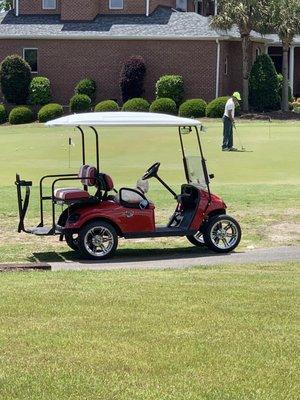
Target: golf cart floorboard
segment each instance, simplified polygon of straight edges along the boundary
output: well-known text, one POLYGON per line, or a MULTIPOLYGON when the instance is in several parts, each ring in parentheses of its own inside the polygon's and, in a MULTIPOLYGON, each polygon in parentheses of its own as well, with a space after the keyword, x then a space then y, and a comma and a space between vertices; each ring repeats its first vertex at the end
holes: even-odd
POLYGON ((27 233, 33 234, 39 236, 48 236, 56 234, 60 234, 61 233, 57 230, 55 230, 55 233, 52 226, 51 227, 47 226, 43 226, 45 227, 35 227, 26 229, 27 233))
POLYGON ((197 230, 190 230, 177 228, 163 227, 157 227, 155 231, 153 232, 137 232, 124 234, 125 239, 126 238, 137 238, 158 237, 178 236, 182 236, 193 235, 197 233, 197 230))

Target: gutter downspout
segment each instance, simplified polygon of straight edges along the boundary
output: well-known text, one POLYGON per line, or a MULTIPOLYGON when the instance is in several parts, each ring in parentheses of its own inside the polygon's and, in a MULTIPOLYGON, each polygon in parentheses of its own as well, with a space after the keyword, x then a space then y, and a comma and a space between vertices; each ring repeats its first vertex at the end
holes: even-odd
POLYGON ((216 87, 215 96, 216 98, 219 97, 219 91, 220 73, 220 43, 219 39, 216 39, 217 49, 217 53, 216 70, 216 87))
POLYGON ((18 18, 19 14, 19 0, 16 0, 15 7, 16 5, 15 12, 15 13, 18 18))
POLYGON ((149 16, 150 8, 150 0, 146 0, 146 16, 148 17, 149 16))
POLYGON ((215 0, 214 5, 215 5, 214 10, 214 15, 216 16, 218 13, 218 0, 215 0))

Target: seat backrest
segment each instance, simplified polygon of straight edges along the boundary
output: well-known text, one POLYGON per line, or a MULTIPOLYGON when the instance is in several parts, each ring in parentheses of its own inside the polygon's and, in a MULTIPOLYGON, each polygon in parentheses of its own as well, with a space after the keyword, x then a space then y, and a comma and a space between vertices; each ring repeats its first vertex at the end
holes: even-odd
POLYGON ((113 190, 114 186, 114 184, 112 178, 108 175, 104 173, 102 173, 101 176, 103 179, 104 186, 103 189, 104 190, 107 192, 108 192, 112 190, 113 190))
POLYGON ((81 178, 81 183, 85 186, 96 186, 96 181, 95 177, 97 173, 97 169, 95 167, 88 165, 82 165, 79 171, 78 177, 81 178))

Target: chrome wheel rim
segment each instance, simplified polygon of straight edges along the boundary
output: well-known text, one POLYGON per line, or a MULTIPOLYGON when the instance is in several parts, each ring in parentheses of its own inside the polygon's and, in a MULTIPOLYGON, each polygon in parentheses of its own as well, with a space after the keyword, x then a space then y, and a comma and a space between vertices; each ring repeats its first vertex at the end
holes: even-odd
POLYGON ((213 244, 218 248, 224 250, 233 247, 236 243, 238 239, 238 230, 236 225, 234 222, 227 220, 222 220, 217 222, 212 226, 210 234, 210 238, 213 244))
POLYGON ((205 244, 204 240, 203 235, 199 230, 194 236, 195 240, 200 243, 204 245, 205 244))
POLYGON ((84 239, 84 243, 85 247, 90 255, 98 257, 102 257, 108 254, 112 250, 114 243, 114 238, 112 234, 109 229, 99 226, 101 227, 95 227, 89 230, 86 234, 84 239))

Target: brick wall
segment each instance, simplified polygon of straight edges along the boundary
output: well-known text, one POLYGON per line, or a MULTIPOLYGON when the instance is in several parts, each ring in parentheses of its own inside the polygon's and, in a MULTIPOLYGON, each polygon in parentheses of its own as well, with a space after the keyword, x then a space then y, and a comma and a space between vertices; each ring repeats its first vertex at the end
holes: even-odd
POLYGON ((184 78, 186 93, 186 98, 202 97, 207 100, 214 98, 215 92, 216 62, 216 43, 207 41, 147 41, 137 40, 129 41, 95 40, 91 41, 69 40, 13 40, 0 41, 0 62, 7 55, 15 53, 22 55, 22 47, 33 47, 38 48, 38 63, 39 75, 47 76, 51 81, 54 96, 54 100, 66 105, 72 95, 75 84, 84 77, 91 77, 96 80, 98 88, 98 100, 113 98, 120 101, 119 76, 123 62, 131 55, 140 55, 144 57, 147 68, 147 73, 145 85, 145 97, 150 100, 154 99, 155 83, 162 74, 181 74, 184 78))
POLYGON ((20 15, 24 14, 60 14, 61 5, 61 1, 64 1, 62 0, 56 0, 57 8, 54 10, 43 10, 42 5, 42 0, 19 0, 19 11, 20 15))
POLYGON ((61 0, 62 4, 61 5, 61 20, 92 20, 99 14, 100 10, 100 4, 99 0, 61 0))

